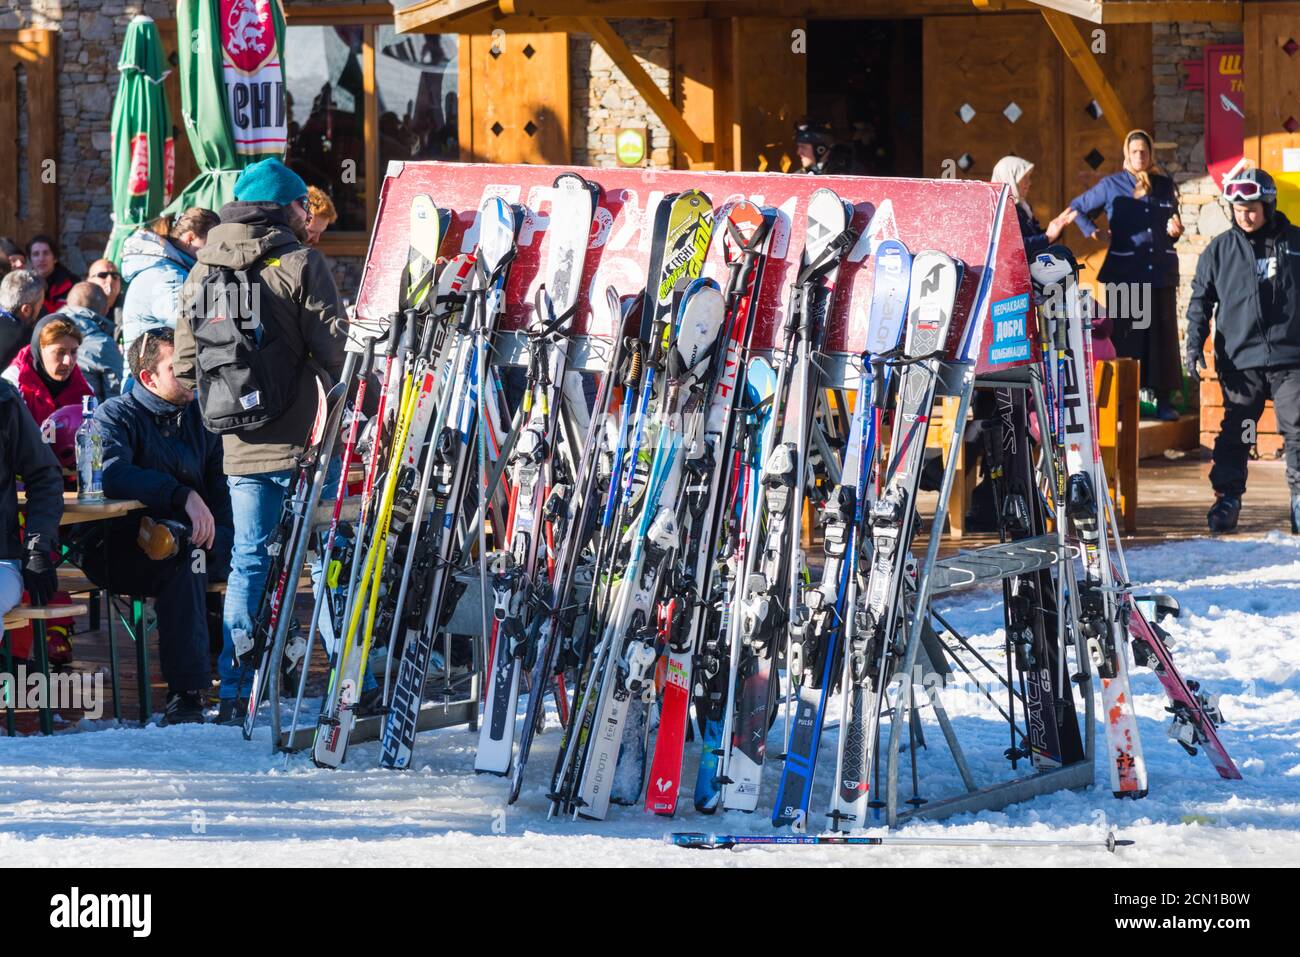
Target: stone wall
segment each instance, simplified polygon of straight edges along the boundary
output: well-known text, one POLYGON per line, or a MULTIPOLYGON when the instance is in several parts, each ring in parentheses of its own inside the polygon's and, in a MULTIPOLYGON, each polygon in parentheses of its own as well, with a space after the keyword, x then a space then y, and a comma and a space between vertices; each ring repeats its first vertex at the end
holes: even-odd
MULTIPOLYGON (((116 65, 128 22, 136 15, 145 14, 161 20, 175 18, 175 6, 167 0, 20 0, 0 13, 0 29, 49 29, 57 31, 59 151, 56 170, 61 215, 59 229, 63 261, 79 274, 103 251, 112 228, 110 120, 118 81, 116 65)), ((360 258, 343 258, 335 264, 336 277, 346 295, 353 295, 360 273, 360 258)), ((14 237, 24 243, 29 237, 14 237)), ((179 115, 172 120, 180 125, 179 115)))
POLYGON ((1187 230, 1177 246, 1180 263, 1179 315, 1180 327, 1185 326, 1185 311, 1190 295, 1190 286, 1199 256, 1211 239, 1230 227, 1230 214, 1219 196, 1219 189, 1206 172, 1204 145, 1204 96, 1201 90, 1185 90, 1185 72, 1181 65, 1185 61, 1202 59, 1205 45, 1241 43, 1241 30, 1221 29, 1226 25, 1197 22, 1183 22, 1152 25, 1155 128, 1151 131, 1158 144, 1157 158, 1174 179, 1179 189, 1181 218, 1187 230))
MULTIPOLYGON (((618 129, 626 127, 645 127, 647 131, 650 166, 664 168, 672 167, 673 149, 667 129, 601 47, 585 34, 570 34, 571 130, 572 163, 607 168, 617 165, 614 140, 618 129)), ((658 87, 668 96, 672 96, 672 23, 666 20, 618 20, 610 21, 658 87)))
MULTIPOLYGON (((64 262, 79 273, 102 252, 111 230, 110 123, 113 97, 117 86, 116 63, 129 19, 142 13, 160 19, 175 16, 171 4, 161 0, 24 0, 0 12, 0 29, 49 29, 57 31, 59 152, 55 160, 61 215, 59 227, 64 262)), ((38 162, 44 158, 30 157, 29 161, 38 162)), ((29 237, 14 237, 25 242, 29 237)))

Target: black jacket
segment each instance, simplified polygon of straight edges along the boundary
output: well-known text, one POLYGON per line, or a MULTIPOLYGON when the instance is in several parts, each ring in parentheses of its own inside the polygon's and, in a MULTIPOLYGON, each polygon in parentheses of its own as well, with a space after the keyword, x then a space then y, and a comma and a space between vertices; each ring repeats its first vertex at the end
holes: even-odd
POLYGON ((128 394, 112 398, 96 409, 93 422, 103 441, 103 487, 106 497, 141 500, 150 515, 189 523, 184 508, 190 490, 197 491, 209 508, 218 527, 234 527, 231 501, 224 471, 221 439, 204 428, 196 402, 178 408, 152 394, 137 381, 128 394))
POLYGON ((1027 260, 1032 260, 1038 253, 1046 250, 1050 244, 1045 231, 1041 226, 1032 212, 1026 210, 1022 204, 1016 202, 1015 206, 1027 260))
POLYGON ((1208 335, 1210 320, 1215 319, 1215 361, 1243 369, 1300 365, 1300 232, 1281 212, 1274 212, 1276 239, 1273 259, 1276 264, 1272 301, 1266 315, 1260 300, 1256 253, 1247 234, 1235 226, 1214 238, 1198 260, 1188 311, 1187 347, 1200 352, 1208 335))
POLYGON ((52 547, 57 540, 58 527, 63 511, 63 480, 59 464, 49 446, 42 441, 39 429, 17 390, 6 381, 0 379, 0 559, 21 560, 25 558, 18 516, 17 484, 20 477, 27 493, 26 534, 39 533, 52 547))
POLYGON ((18 318, 4 310, 0 310, 0 371, 8 367, 20 350, 31 342, 32 328, 23 324, 18 318))

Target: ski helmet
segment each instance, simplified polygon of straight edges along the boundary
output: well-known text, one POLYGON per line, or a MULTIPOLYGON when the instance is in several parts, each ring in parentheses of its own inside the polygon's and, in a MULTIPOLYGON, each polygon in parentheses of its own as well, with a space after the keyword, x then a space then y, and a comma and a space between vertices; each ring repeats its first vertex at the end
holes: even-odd
POLYGON ((813 147, 814 156, 817 161, 823 160, 835 141, 830 124, 811 120, 807 120, 796 125, 794 132, 795 145, 808 144, 813 147))
POLYGON ((1231 204, 1243 204, 1260 200, 1264 205, 1266 216, 1271 219, 1277 203, 1277 190, 1275 182, 1269 173, 1259 168, 1250 168, 1240 172, 1224 184, 1223 195, 1231 204))
POLYGON ((76 434, 83 421, 83 412, 80 404, 64 406, 56 410, 46 419, 41 428, 42 437, 51 447, 64 469, 76 470, 76 434))

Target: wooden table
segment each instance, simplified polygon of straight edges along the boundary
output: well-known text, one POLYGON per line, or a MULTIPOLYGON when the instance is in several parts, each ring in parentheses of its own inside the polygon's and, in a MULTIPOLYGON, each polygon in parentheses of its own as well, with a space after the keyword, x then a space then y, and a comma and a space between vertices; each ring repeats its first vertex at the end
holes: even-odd
MULTIPOLYGON (((65 491, 63 512, 59 524, 64 526, 111 520, 144 508, 144 504, 137 500, 105 499, 87 502, 80 501, 76 492, 65 491)), ((27 609, 25 620, 32 623, 34 643, 38 664, 48 684, 49 668, 45 644, 45 620, 58 617, 74 616, 87 613, 90 609, 82 603, 69 606, 48 606, 37 613, 35 609, 27 609)), ((114 609, 109 601, 109 639, 115 716, 120 721, 119 700, 120 700, 116 649, 112 634, 111 617, 114 609)), ((144 669, 142 709, 148 709, 147 651, 143 642, 137 640, 137 664, 144 669)), ((52 712, 47 699, 46 706, 41 709, 41 731, 46 734, 53 733, 52 712)), ((76 591, 94 594, 100 590, 91 583, 78 581, 76 591)), ((26 492, 21 490, 18 494, 18 506, 21 511, 26 507, 26 492)), ((6 709, 6 722, 12 735, 12 709, 6 709)), ((5 658, 8 662, 8 639, 4 642, 5 658)))

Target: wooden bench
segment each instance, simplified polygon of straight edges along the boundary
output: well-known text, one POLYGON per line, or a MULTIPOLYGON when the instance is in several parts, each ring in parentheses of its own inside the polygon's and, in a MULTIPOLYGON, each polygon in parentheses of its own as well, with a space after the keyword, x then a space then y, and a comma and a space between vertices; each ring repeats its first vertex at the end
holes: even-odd
MULTIPOLYGON (((86 604, 73 603, 47 606, 17 605, 3 615, 5 634, 2 642, 5 673, 16 681, 16 677, 9 633, 11 629, 30 624, 33 629, 33 646, 38 667, 44 679, 47 689, 50 685, 50 676, 45 627, 47 621, 87 614, 89 610, 86 604)), ((42 734, 49 735, 53 733, 53 709, 47 693, 39 712, 39 726, 42 734)), ((16 733, 14 703, 7 693, 4 700, 6 731, 11 738, 16 733)))

